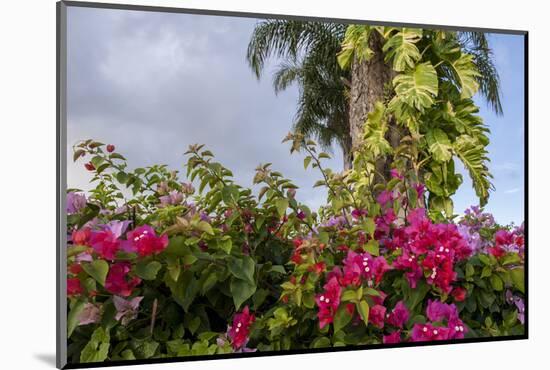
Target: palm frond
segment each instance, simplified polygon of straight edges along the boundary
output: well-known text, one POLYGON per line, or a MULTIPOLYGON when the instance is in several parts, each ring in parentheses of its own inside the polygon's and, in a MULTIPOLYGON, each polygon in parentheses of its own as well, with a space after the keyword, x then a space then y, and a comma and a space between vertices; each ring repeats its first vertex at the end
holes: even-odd
POLYGON ((473 61, 480 75, 476 78, 479 85, 479 91, 484 97, 488 104, 496 114, 501 115, 503 111, 501 100, 500 82, 500 78, 494 62, 493 53, 488 40, 486 34, 481 32, 460 32, 458 35, 458 41, 465 52, 473 55, 473 61))

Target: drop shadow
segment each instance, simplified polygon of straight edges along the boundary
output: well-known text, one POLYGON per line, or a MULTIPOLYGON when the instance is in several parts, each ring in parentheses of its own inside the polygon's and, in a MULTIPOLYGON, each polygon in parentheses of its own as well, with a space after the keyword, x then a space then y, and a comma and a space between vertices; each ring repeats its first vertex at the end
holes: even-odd
POLYGON ((45 364, 55 368, 56 366, 56 355, 54 354, 49 353, 45 354, 43 353, 41 354, 34 354, 34 357, 38 360, 45 364))

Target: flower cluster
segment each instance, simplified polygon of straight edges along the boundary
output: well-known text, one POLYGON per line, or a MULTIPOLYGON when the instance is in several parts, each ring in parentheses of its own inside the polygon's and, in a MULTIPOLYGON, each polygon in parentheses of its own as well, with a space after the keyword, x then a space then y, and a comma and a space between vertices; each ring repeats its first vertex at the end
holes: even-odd
POLYGON ((415 342, 441 340, 458 339, 462 339, 467 332, 467 328, 459 317, 457 307, 453 304, 446 304, 439 301, 433 301, 429 300, 426 310, 426 315, 429 321, 423 324, 415 324, 411 332, 411 340, 415 342))
POLYGON ((394 230, 393 244, 387 245, 391 248, 401 248, 401 254, 393 263, 394 268, 405 271, 406 276, 411 287, 415 288, 419 280, 424 276, 427 283, 436 287, 444 293, 450 293, 452 289, 452 283, 456 280, 455 263, 468 257, 472 254, 471 248, 458 231, 455 224, 434 224, 426 215, 424 209, 419 208, 410 212, 407 217, 408 225, 394 230))
POLYGON ((328 281, 323 287, 324 291, 316 296, 315 300, 319 308, 319 311, 317 315, 319 320, 319 325, 321 329, 327 325, 333 322, 334 316, 340 304, 340 297, 342 290, 340 285, 336 276, 332 276, 328 281))
POLYGON ((236 350, 244 349, 248 341, 250 332, 250 327, 255 320, 255 316, 249 312, 249 306, 246 306, 242 312, 235 314, 232 325, 229 328, 228 333, 228 337, 230 338, 233 349, 236 350))

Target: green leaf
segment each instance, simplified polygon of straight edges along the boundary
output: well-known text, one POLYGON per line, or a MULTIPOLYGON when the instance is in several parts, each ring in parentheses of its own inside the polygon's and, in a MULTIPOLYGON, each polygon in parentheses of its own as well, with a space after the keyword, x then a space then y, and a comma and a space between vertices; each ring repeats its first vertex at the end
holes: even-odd
POLYGON ((307 168, 310 163, 312 159, 312 157, 310 156, 306 156, 304 159, 304 169, 308 169, 307 168))
POLYGON ((369 217, 365 219, 364 224, 364 228, 367 233, 372 237, 374 234, 376 227, 376 225, 374 219, 371 217, 369 217))
POLYGON ((230 289, 235 307, 236 311, 240 308, 242 304, 254 294, 256 290, 256 285, 253 283, 248 282, 250 281, 243 280, 233 277, 230 283, 230 289))
POLYGON ((91 338, 84 348, 82 349, 80 357, 80 363, 101 362, 107 360, 108 353, 110 346, 110 336, 108 332, 102 327, 98 327, 92 334, 91 338))
POLYGON ((364 300, 362 300, 356 304, 357 309, 359 313, 365 324, 366 325, 368 325, 369 315, 369 308, 370 310, 368 303, 364 300))
POLYGON ((274 272, 282 274, 286 274, 286 270, 285 270, 284 266, 280 265, 273 265, 270 269, 269 271, 272 272, 274 272))
POLYGON ((499 276, 495 274, 492 274, 490 277, 490 282, 492 287, 497 291, 502 291, 503 289, 503 282, 499 276))
POLYGON ((492 275, 492 268, 489 266, 485 266, 483 269, 480 277, 483 278, 488 277, 492 275))
POLYGON ((83 310, 85 305, 85 301, 77 300, 71 308, 68 314, 67 319, 67 337, 70 338, 72 333, 74 330, 78 325, 78 317, 83 310))
POLYGON ((154 280, 162 267, 161 263, 157 261, 152 261, 148 262, 142 261, 136 264, 136 274, 140 277, 145 280, 154 280))
POLYGON ((173 297, 176 302, 187 312, 191 304, 194 300, 199 290, 199 284, 192 271, 187 270, 187 271, 181 273, 176 283, 167 275, 165 275, 169 278, 165 278, 166 285, 170 288, 173 297))
POLYGON ((494 188, 490 180, 492 176, 487 165, 489 161, 488 152, 485 146, 473 138, 467 135, 461 135, 456 140, 453 146, 454 150, 466 169, 467 169, 472 180, 472 184, 476 193, 480 200, 480 205, 482 206, 486 204, 489 197, 489 190, 494 188))
POLYGON ((231 252, 232 246, 232 242, 231 238, 227 238, 219 241, 218 244, 219 248, 223 250, 226 254, 230 254, 231 252))
POLYGON ((200 221, 197 225, 197 229, 206 233, 210 235, 214 235, 214 232, 212 227, 208 222, 204 221, 200 221))
POLYGON ((452 146, 448 137, 446 133, 442 130, 436 128, 427 132, 426 137, 430 152, 435 160, 439 162, 446 162, 450 160, 452 156, 452 146))
POLYGON ((76 246, 72 246, 67 249, 67 257, 71 257, 75 255, 77 255, 88 250, 89 248, 88 246, 82 245, 74 245, 76 246))
POLYGON ((372 30, 371 26, 359 25, 348 25, 342 44, 342 50, 337 56, 337 61, 341 68, 345 70, 350 68, 352 60, 356 57, 358 61, 365 61, 370 59, 374 53, 369 46, 369 37, 372 30))
POLYGON ((468 54, 462 54, 459 58, 449 64, 451 67, 456 81, 461 88, 461 99, 468 99, 473 97, 478 90, 479 86, 477 79, 480 75, 475 66, 472 55, 468 54))
POLYGON ((520 292, 525 293, 525 284, 524 282, 525 278, 525 274, 523 266, 522 268, 516 268, 512 270, 510 270, 510 274, 514 287, 520 291, 520 292))
POLYGON ((406 28, 401 28, 400 31, 395 34, 387 40, 383 47, 383 52, 386 53, 385 60, 388 61, 393 59, 393 69, 396 71, 403 71, 407 68, 413 69, 416 62, 421 58, 421 54, 415 44, 422 38, 422 29, 406 28))
POLYGON ((342 305, 337 311, 334 317, 333 326, 334 324, 334 331, 335 333, 339 331, 345 327, 351 320, 351 316, 347 310, 345 305, 342 305))
POLYGON ((372 239, 368 241, 364 247, 365 251, 374 256, 379 256, 379 244, 377 240, 372 239))
POLYGON ((73 161, 76 162, 76 160, 80 158, 85 152, 85 150, 83 149, 78 149, 74 151, 73 156, 73 161))
POLYGON ((288 199, 281 198, 276 200, 275 203, 277 210, 278 213, 280 217, 284 216, 289 205, 289 203, 288 199))
POLYGON ((325 337, 319 337, 315 339, 314 339, 311 345, 311 348, 322 348, 331 347, 331 342, 329 338, 325 337))
POLYGON ((95 260, 90 263, 83 263, 82 266, 83 270, 94 279, 103 286, 104 286, 107 275, 109 270, 109 266, 107 262, 103 260, 95 260))
POLYGON ((430 62, 418 64, 415 68, 408 72, 397 75, 393 80, 393 84, 395 87, 395 91, 399 100, 406 104, 423 112, 425 108, 432 106, 434 102, 434 98, 438 93, 438 80, 436 71, 430 62))
POLYGON ((255 284, 254 276, 255 270, 255 261, 249 256, 243 256, 240 258, 232 258, 228 264, 229 270, 232 274, 234 276, 239 279, 246 281, 252 284, 255 284))
POLYGON ((323 231, 318 234, 319 241, 322 243, 327 244, 329 241, 330 236, 328 232, 323 231))

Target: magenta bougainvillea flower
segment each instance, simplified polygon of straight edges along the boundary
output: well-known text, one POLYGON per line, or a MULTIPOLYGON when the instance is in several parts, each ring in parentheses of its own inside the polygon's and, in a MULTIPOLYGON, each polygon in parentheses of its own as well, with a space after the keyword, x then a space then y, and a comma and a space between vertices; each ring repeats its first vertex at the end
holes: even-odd
POLYGON ((399 330, 388 335, 384 335, 383 338, 383 343, 385 344, 389 344, 400 343, 401 341, 401 331, 399 330))
POLYGON ((87 200, 85 195, 80 193, 73 192, 69 192, 68 194, 67 192, 66 203, 66 210, 67 214, 73 214, 77 213, 86 206, 86 204, 87 200))
POLYGON ((318 307, 319 307, 318 317, 319 319, 319 325, 321 329, 327 325, 333 322, 334 316, 339 306, 340 302, 340 297, 342 289, 338 282, 337 276, 332 276, 328 282, 324 286, 324 292, 317 295, 315 299, 318 307))
POLYGON ((128 252, 136 252, 140 257, 161 253, 168 245, 168 238, 166 234, 158 237, 152 227, 148 225, 143 225, 127 233, 127 240, 123 244, 123 249, 128 252))
POLYGON ((109 229, 98 231, 93 231, 90 238, 90 244, 96 253, 102 258, 108 260, 114 260, 117 252, 120 250, 121 242, 113 232, 109 229))
POLYGON ((429 321, 425 324, 415 324, 411 332, 411 341, 427 341, 453 339, 462 339, 467 332, 467 329, 465 325, 459 317, 457 307, 453 304, 448 304, 437 301, 429 300, 426 310, 426 315, 429 321))
POLYGON ((424 324, 415 324, 411 332, 411 340, 414 342, 444 340, 448 339, 449 333, 449 329, 446 327, 436 327, 429 323, 424 324))
POLYGON ((77 278, 68 278, 67 281, 67 293, 68 297, 82 294, 83 290, 79 279, 77 278))
POLYGON ((250 327, 255 320, 255 316, 250 313, 248 305, 242 310, 242 312, 235 314, 232 324, 228 331, 228 337, 230 338, 233 349, 237 350, 245 347, 249 339, 250 327))
POLYGON ((98 323, 100 320, 101 315, 100 314, 100 309, 97 305, 87 302, 84 307, 80 313, 77 318, 78 322, 78 325, 85 325, 89 324, 98 323))
POLYGON ((128 275, 131 269, 131 264, 127 262, 118 262, 111 265, 106 279, 105 286, 106 290, 114 294, 119 295, 123 297, 127 297, 131 295, 134 288, 141 283, 141 279, 137 277, 129 277, 128 275))
POLYGON ((121 321, 122 325, 126 326, 129 322, 133 320, 137 317, 140 303, 144 297, 140 296, 127 300, 119 296, 115 295, 113 298, 113 302, 117 311, 114 319, 121 321))
POLYGON ((391 169, 390 171, 390 175, 392 178, 396 178, 401 180, 404 179, 403 175, 401 175, 397 169, 391 169))
POLYGON ((375 305, 370 308, 369 317, 369 322, 373 325, 381 329, 384 327, 384 321, 386 313, 386 307, 382 305, 376 304, 378 305, 375 305))
POLYGON ((356 220, 362 217, 367 215, 368 214, 367 210, 363 209, 353 209, 352 213, 351 211, 351 216, 356 220))
POLYGON ((388 316, 387 322, 391 325, 401 328, 403 328, 403 325, 409 320, 410 314, 408 309, 403 301, 399 301, 395 306, 391 313, 388 316))

